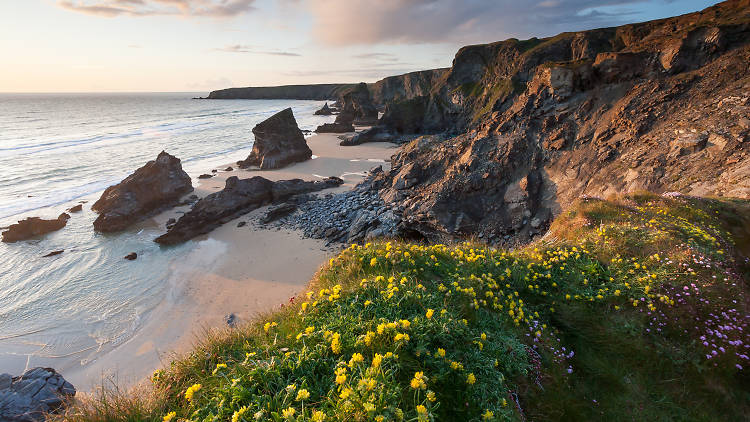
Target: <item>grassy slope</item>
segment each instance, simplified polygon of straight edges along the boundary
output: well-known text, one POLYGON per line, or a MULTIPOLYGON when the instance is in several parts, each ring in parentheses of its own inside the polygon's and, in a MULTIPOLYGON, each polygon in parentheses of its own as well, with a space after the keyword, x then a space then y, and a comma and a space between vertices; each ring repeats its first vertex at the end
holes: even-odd
POLYGON ((213 420, 391 420, 740 420, 750 412, 748 368, 748 265, 740 250, 747 250, 748 202, 636 195, 615 201, 585 200, 557 220, 544 240, 512 253, 476 244, 430 245, 384 242, 349 248, 320 272, 308 290, 282 309, 242 329, 207 336, 193 353, 153 376, 154 391, 142 396, 105 395, 74 406, 64 420, 159 420, 175 411, 174 419, 213 420), (190 400, 185 393, 194 384, 201 384, 190 400))

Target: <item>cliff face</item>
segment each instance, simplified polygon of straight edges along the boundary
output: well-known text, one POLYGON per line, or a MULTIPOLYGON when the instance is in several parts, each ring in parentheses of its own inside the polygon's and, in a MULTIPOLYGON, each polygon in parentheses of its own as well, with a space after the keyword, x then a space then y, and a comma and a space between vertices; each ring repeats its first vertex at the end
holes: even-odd
POLYGON ((547 39, 513 40, 461 48, 450 69, 427 94, 389 104, 382 122, 401 132, 443 132, 416 140, 394 157, 392 171, 378 175, 372 183, 386 201, 403 205, 403 231, 428 238, 459 237, 476 234, 490 240, 527 238, 543 232, 552 216, 581 195, 604 196, 618 192, 645 190, 656 192, 677 191, 687 194, 750 197, 750 22, 750 0, 728 1, 697 13, 657 21, 575 33, 566 33, 547 39))
POLYGON ((375 83, 368 85, 374 101, 379 104, 387 104, 397 101, 406 100, 429 95, 435 85, 436 87, 442 79, 448 72, 449 68, 437 69, 413 72, 401 75, 387 77, 375 83))
POLYGON ((315 84, 311 85, 292 85, 269 87, 255 87, 231 88, 213 91, 209 94, 208 99, 287 99, 310 100, 337 100, 343 92, 356 86, 356 84, 315 84))

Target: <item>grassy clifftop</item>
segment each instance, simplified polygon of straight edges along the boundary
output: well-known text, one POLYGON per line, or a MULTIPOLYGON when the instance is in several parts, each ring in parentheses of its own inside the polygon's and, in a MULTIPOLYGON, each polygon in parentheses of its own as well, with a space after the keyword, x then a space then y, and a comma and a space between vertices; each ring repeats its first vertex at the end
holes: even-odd
POLYGON ((386 241, 349 248, 323 268, 308 289, 283 308, 244 328, 208 336, 191 354, 153 375, 153 390, 141 396, 105 394, 72 407, 62 420, 189 420, 202 421, 301 420, 322 421, 379 420, 412 421, 447 420, 742 420, 750 411, 748 308, 748 262, 750 218, 748 201, 634 195, 611 201, 586 198, 557 219, 545 239, 517 251, 496 250, 479 244, 425 245, 386 241))

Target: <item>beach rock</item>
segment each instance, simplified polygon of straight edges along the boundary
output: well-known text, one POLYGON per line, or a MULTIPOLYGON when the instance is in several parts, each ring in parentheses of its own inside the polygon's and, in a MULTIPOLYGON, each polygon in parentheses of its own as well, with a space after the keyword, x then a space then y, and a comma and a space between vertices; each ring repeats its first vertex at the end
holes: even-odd
POLYGON ((296 211, 298 207, 296 204, 290 203, 286 203, 270 209, 269 209, 266 214, 261 220, 261 223, 266 224, 275 221, 296 211))
POLYGON ((280 168, 293 163, 305 161, 311 158, 312 152, 308 146, 304 137, 296 122, 291 107, 277 113, 254 127, 252 131, 255 136, 255 140, 252 151, 246 160, 237 162, 240 168, 246 168, 250 166, 258 166, 263 170, 280 168))
POLYGON ((65 251, 63 250, 55 250, 57 251, 53 251, 45 255, 42 256, 44 257, 50 257, 62 254, 65 251))
POLYGON ((314 112, 314 115, 331 115, 333 114, 333 110, 329 107, 327 101, 322 108, 314 112))
POLYGON ((333 177, 320 181, 310 182, 299 179, 285 180, 273 182, 260 176, 244 179, 233 176, 228 178, 224 189, 209 195, 198 201, 189 212, 185 214, 163 235, 154 240, 158 243, 166 245, 183 242, 201 234, 207 233, 219 226, 266 204, 285 201, 293 196, 338 186, 344 182, 340 179, 333 177))
POLYGON ((234 169, 234 168, 230 166, 226 168, 225 167, 224 171, 229 172, 233 171, 234 169))
POLYGON ((341 97, 340 102, 342 105, 342 110, 341 114, 351 113, 353 117, 353 123, 359 125, 371 125, 377 123, 378 117, 378 111, 376 106, 372 100, 369 90, 366 83, 362 82, 352 89, 345 92, 341 97))
POLYGON ((316 133, 341 133, 354 132, 355 128, 351 122, 347 123, 333 122, 335 123, 326 123, 318 126, 315 130, 316 133))
POLYGON ((74 213, 82 211, 82 207, 83 208, 81 204, 79 204, 72 207, 67 210, 69 212, 74 213))
POLYGON ((99 199, 93 204, 92 209, 100 214, 93 224, 96 230, 102 232, 111 232, 123 230, 132 224, 178 203, 181 196, 193 190, 191 179, 182 168, 180 160, 166 152, 162 151, 154 161, 150 161, 118 184, 107 188, 99 199))
POLYGON ((136 260, 138 256, 137 253, 133 252, 132 252, 125 256, 124 257, 125 260, 129 260, 131 261, 136 260))
POLYGON ((202 174, 198 176, 198 179, 208 179, 214 177, 214 175, 212 174, 202 174))
POLYGON ((41 422, 45 420, 45 414, 60 412, 68 399, 72 398, 76 393, 74 386, 68 382, 52 368, 32 368, 19 377, 13 377, 7 374, 0 374, 0 421, 7 422, 41 422))
POLYGON ((237 323, 237 319, 236 314, 232 313, 227 315, 224 318, 225 323, 231 328, 235 328, 237 323))
POLYGON ((248 222, 242 221, 237 224, 238 229, 239 228, 244 227, 247 223, 248 222))
POLYGON ((168 227, 172 225, 176 222, 176 219, 174 218, 169 218, 164 225, 168 227))
POLYGON ((354 146, 369 142, 393 142, 395 137, 387 128, 380 126, 376 126, 362 131, 352 136, 349 136, 343 139, 340 143, 341 146, 354 146))
POLYGON ((42 219, 38 217, 30 217, 8 227, 7 231, 2 232, 2 242, 9 243, 13 243, 19 241, 28 239, 62 229, 67 224, 67 220, 71 217, 67 214, 63 212, 57 219, 49 220, 42 219))

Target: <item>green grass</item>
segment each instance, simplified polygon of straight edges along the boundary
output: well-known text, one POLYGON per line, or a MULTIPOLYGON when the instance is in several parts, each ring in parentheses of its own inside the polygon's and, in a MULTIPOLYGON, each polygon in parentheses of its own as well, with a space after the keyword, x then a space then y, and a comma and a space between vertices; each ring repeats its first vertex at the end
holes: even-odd
POLYGON ((423 421, 530 420, 741 420, 750 412, 746 361, 748 334, 729 327, 747 325, 747 266, 733 239, 749 228, 746 202, 687 198, 666 198, 643 194, 610 201, 586 199, 558 218, 546 239, 516 251, 497 250, 480 244, 432 245, 385 241, 349 248, 323 268, 304 293, 290 304, 241 329, 207 335, 192 353, 153 375, 153 391, 139 396, 117 395, 87 399, 59 419, 71 421, 160 420, 175 411, 173 420, 324 420, 328 421, 385 420, 423 421), (708 330, 723 332, 723 338, 712 336, 705 347, 702 341, 708 330), (198 383, 201 387, 188 399, 185 392, 198 383))

